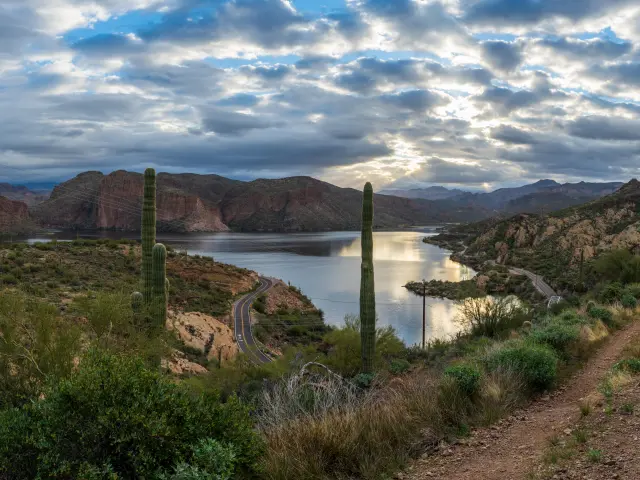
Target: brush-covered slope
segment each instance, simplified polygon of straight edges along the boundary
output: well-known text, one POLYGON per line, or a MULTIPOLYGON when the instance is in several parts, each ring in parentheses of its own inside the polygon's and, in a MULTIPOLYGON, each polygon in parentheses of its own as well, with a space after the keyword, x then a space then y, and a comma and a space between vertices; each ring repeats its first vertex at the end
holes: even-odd
MULTIPOLYGON (((498 222, 485 222, 482 230, 473 237, 464 256, 478 263, 487 260, 525 267, 546 276, 557 285, 562 285, 563 281, 574 275, 582 258, 586 261, 605 251, 615 249, 629 249, 634 251, 640 247, 640 182, 634 179, 620 188, 617 192, 594 201, 546 215, 523 214, 498 222)), ((473 231, 468 226, 466 231, 473 231)))

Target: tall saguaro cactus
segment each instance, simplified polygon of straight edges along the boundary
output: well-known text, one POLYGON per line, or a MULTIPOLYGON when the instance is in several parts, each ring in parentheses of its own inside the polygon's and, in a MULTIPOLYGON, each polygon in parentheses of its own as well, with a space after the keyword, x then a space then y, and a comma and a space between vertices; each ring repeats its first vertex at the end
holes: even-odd
POLYGON ((149 305, 151 303, 153 286, 152 275, 152 251, 156 242, 156 174, 154 169, 148 167, 144 174, 144 183, 143 206, 141 232, 142 242, 142 291, 145 304, 149 305))
POLYGON ((157 244, 153 247, 152 254, 152 291, 151 310, 152 322, 154 327, 164 328, 167 316, 168 292, 168 286, 166 276, 166 247, 162 244, 157 244))
POLYGON ((361 243, 362 249, 360 300, 361 343, 362 347, 362 369, 364 373, 372 373, 375 351, 376 320, 373 257, 373 191, 371 183, 366 183, 363 194, 362 223, 361 243))

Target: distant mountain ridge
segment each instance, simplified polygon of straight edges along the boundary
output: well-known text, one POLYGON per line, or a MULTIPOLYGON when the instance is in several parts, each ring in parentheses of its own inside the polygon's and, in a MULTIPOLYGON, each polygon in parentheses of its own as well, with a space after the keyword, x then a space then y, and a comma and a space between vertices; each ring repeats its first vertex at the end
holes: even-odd
MULTIPOLYGON (((157 179, 158 230, 163 231, 225 231, 231 229, 238 231, 278 231, 285 232, 308 231, 355 230, 360 228, 362 193, 358 190, 338 187, 310 177, 292 177, 280 179, 260 179, 249 182, 234 180, 215 175, 175 174, 159 173, 157 179)), ((32 217, 45 227, 65 228, 138 230, 140 221, 140 200, 142 195, 143 179, 141 174, 122 171, 117 171, 107 175, 97 172, 85 172, 55 187, 49 199, 31 210, 32 217)), ((436 203, 425 200, 375 195, 375 227, 381 229, 449 222, 468 221, 486 217, 484 211, 466 207, 453 210, 444 210, 436 203)))
POLYGON ((469 192, 458 189, 451 189, 441 186, 432 186, 427 188, 401 189, 386 189, 379 192, 380 194, 396 196, 407 198, 417 198, 429 200, 441 200, 459 196, 469 192))
POLYGON ((44 201, 49 197, 50 192, 47 190, 32 190, 23 185, 14 185, 7 183, 0 183, 0 195, 8 199, 23 202, 29 205, 35 205, 44 201))
POLYGON ((463 257, 475 265, 488 260, 510 265, 521 266, 542 275, 560 290, 571 287, 575 283, 580 261, 587 261, 603 252, 613 249, 627 249, 640 253, 640 182, 634 178, 613 193, 589 202, 544 215, 528 214, 519 214, 504 220, 488 220, 474 224, 461 226, 452 229, 448 236, 467 235, 468 246, 463 257))

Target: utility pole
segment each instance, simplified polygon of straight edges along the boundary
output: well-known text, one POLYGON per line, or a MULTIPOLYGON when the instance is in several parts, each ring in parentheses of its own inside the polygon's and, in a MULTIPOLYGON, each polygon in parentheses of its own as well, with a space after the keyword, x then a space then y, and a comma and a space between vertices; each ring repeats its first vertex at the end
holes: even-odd
POLYGON ((426 281, 424 278, 422 282, 423 284, 423 298, 422 321, 422 348, 425 349, 426 326, 426 281))

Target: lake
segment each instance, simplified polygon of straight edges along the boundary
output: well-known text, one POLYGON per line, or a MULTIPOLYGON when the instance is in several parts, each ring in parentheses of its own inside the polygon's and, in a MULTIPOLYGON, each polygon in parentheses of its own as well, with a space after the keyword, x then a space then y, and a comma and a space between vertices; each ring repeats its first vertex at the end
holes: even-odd
MULTIPOLYGON (((293 234, 267 233, 159 234, 158 240, 180 250, 187 250, 189 254, 212 256, 218 261, 254 270, 266 276, 279 278, 301 289, 325 314, 326 323, 341 325, 346 314, 358 314, 360 277, 360 232, 322 232, 293 234)), ((402 286, 411 280, 434 279, 457 281, 470 278, 475 272, 449 259, 449 252, 421 241, 424 236, 436 234, 433 226, 408 231, 374 232, 374 262, 376 297, 376 309, 380 325, 391 325, 407 345, 422 343, 422 299, 409 292, 402 286)), ((427 297, 426 322, 426 338, 445 338, 460 330, 455 322, 456 306, 452 301, 427 297)), ((82 232, 81 237, 139 238, 139 235, 116 232, 82 232)), ((60 232, 52 235, 60 239, 75 238, 76 233, 60 232)), ((51 239, 50 235, 31 238, 30 242, 51 239)))

